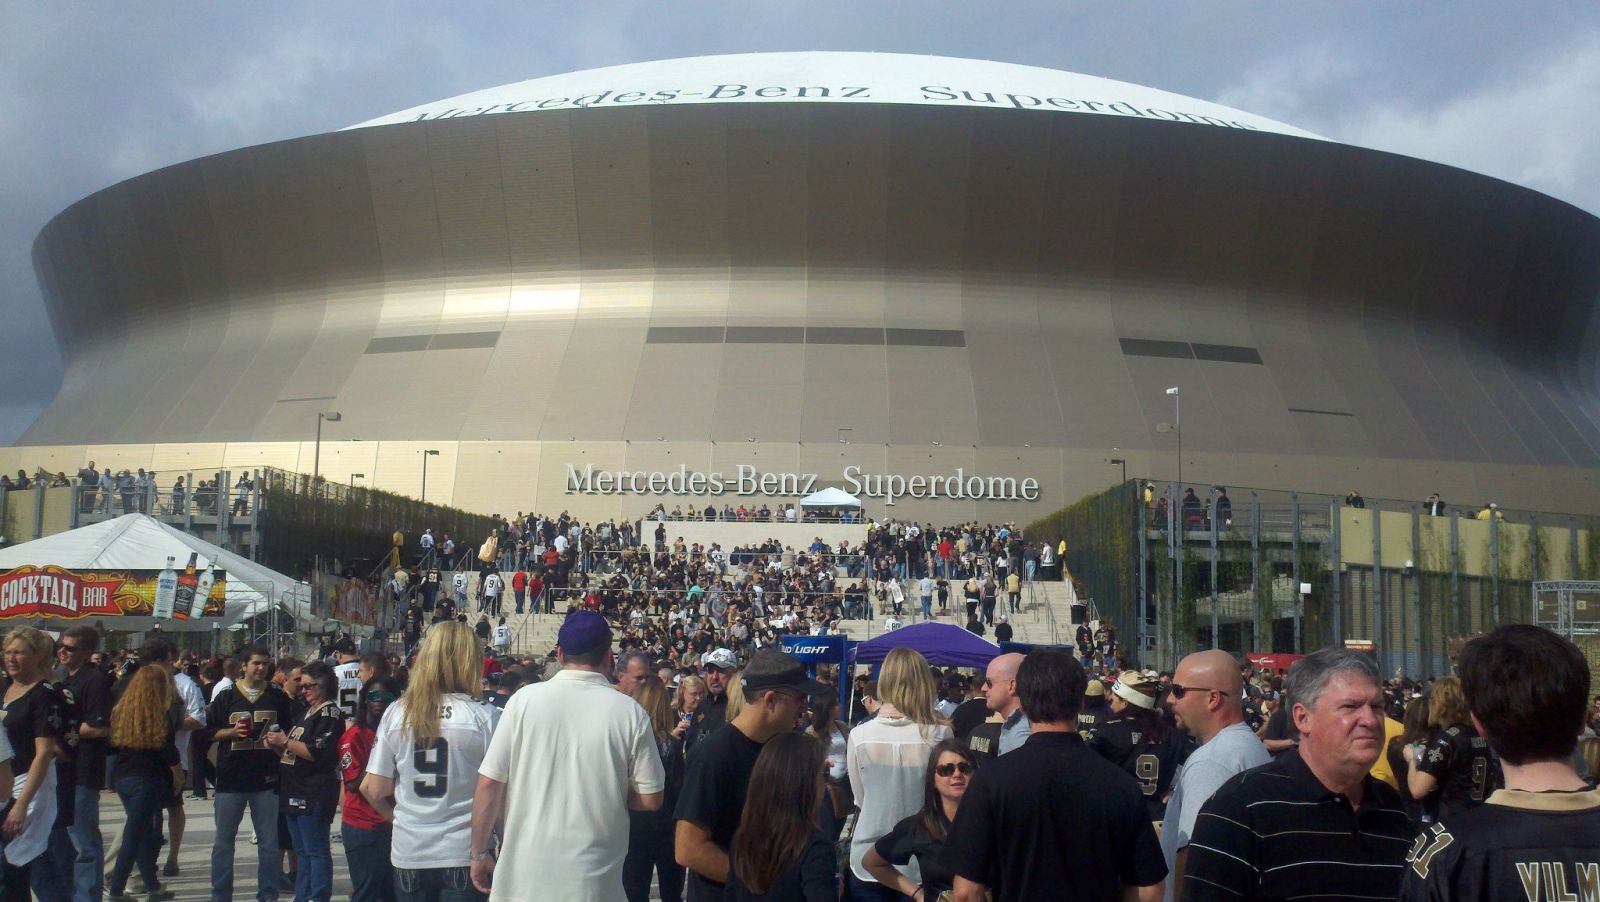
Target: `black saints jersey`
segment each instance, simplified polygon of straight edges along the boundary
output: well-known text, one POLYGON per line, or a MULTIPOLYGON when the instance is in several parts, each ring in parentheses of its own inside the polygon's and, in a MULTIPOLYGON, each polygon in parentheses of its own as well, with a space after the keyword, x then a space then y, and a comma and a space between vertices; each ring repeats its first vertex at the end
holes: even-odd
POLYGON ((1438 816, 1443 820, 1482 804, 1499 783, 1499 767, 1484 738, 1471 725, 1459 725, 1442 730, 1424 747, 1418 769, 1438 780, 1438 816))
POLYGON ((1100 723, 1088 745, 1107 759, 1132 775, 1138 783, 1153 821, 1163 821, 1171 783, 1182 761, 1182 736, 1170 730, 1160 740, 1152 740, 1148 734, 1148 727, 1142 719, 1114 714, 1100 723))
POLYGON ((285 748, 280 758, 280 775, 283 782, 282 789, 290 813, 305 813, 313 805, 320 803, 324 814, 331 816, 339 793, 338 761, 340 740, 346 728, 344 715, 336 704, 324 704, 289 729, 288 739, 304 743, 312 758, 308 760, 285 748))
POLYGON ((278 781, 278 757, 267 746, 265 736, 273 725, 287 731, 294 723, 290 699, 279 687, 269 683, 253 697, 237 682, 216 696, 207 710, 207 729, 212 732, 242 726, 244 738, 217 740, 217 791, 222 792, 256 792, 275 788, 278 781))
POLYGON ((1407 902, 1467 900, 1494 900, 1498 902, 1557 902, 1561 900, 1600 899, 1600 791, 1591 789, 1579 792, 1532 792, 1504 789, 1492 793, 1485 804, 1428 827, 1413 843, 1400 899, 1407 902))

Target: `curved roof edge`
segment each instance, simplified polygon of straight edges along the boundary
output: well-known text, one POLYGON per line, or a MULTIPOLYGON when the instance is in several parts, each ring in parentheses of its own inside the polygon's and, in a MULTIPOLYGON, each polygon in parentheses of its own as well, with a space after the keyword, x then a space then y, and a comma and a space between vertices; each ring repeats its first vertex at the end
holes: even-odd
POLYGON ((1053 69, 1000 62, 909 54, 817 51, 720 55, 645 62, 572 72, 485 89, 421 105, 353 125, 351 129, 440 119, 557 110, 718 103, 850 103, 949 106, 1114 116, 1274 133, 1319 140, 1323 137, 1274 120, 1210 102, 1139 85, 1053 69))

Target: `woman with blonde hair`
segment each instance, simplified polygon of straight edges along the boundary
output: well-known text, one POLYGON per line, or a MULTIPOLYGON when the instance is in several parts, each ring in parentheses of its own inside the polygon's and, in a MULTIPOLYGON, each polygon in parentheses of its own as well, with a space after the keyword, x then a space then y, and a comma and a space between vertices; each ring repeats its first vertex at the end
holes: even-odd
POLYGON ((477 775, 501 713, 499 708, 480 702, 481 666, 478 643, 471 627, 455 620, 433 625, 423 638, 405 695, 387 709, 378 727, 360 791, 377 813, 392 820, 391 855, 398 897, 412 899, 482 899, 470 881, 471 814, 477 775))
MULTIPOLYGON (((855 727, 848 736, 847 766, 851 789, 860 810, 851 840, 849 881, 853 900, 893 900, 899 893, 879 883, 862 862, 867 850, 903 819, 921 810, 926 769, 931 749, 953 735, 949 726, 933 710, 936 689, 927 660, 914 649, 892 648, 880 668, 877 697, 881 703, 876 717, 855 727)), ((906 867, 907 876, 915 883, 920 883, 918 867, 913 863, 906 867)))
POLYGON ((685 880, 685 869, 676 862, 674 852, 674 811, 684 778, 685 759, 682 735, 688 723, 675 716, 669 704, 669 692, 658 676, 652 674, 645 677, 633 696, 649 716, 655 741, 665 770, 665 786, 663 803, 658 811, 630 811, 629 847, 623 865, 623 885, 628 902, 647 902, 650 898, 651 875, 655 874, 660 890, 660 902, 680 902, 685 880))
POLYGON ((1437 680, 1429 695, 1428 723, 1434 735, 1409 761, 1407 783, 1412 796, 1421 802, 1436 794, 1438 816, 1441 821, 1481 805, 1500 783, 1499 767, 1488 747, 1487 740, 1474 728, 1459 678, 1451 677, 1437 680))
POLYGON ((47 680, 50 664, 54 657, 54 641, 45 632, 29 627, 16 627, 7 633, 2 647, 6 684, 3 699, 3 727, 14 753, 11 794, 15 800, 0 827, 4 840, 4 889, 6 898, 28 898, 29 865, 45 851, 57 814, 56 769, 53 765, 63 722, 61 696, 47 680))
MULTIPOLYGON (((168 671, 160 665, 148 664, 135 670, 111 714, 110 737, 113 754, 112 784, 125 809, 127 827, 106 887, 112 900, 131 899, 125 892, 128 879, 135 865, 147 887, 159 887, 156 865, 162 812, 181 786, 182 772, 175 737, 181 722, 175 687, 168 671)), ((173 892, 158 889, 148 895, 148 900, 171 899, 173 892)))
POLYGON ((685 723, 689 721, 700 703, 707 695, 706 683, 701 677, 693 675, 685 675, 679 681, 672 705, 673 709, 679 718, 685 723))

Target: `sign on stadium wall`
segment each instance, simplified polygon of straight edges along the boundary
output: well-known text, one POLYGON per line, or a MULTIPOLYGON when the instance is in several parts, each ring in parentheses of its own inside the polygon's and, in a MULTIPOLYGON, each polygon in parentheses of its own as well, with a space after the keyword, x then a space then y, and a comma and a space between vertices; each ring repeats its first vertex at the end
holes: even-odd
MULTIPOLYGON (((567 463, 565 494, 604 495, 679 495, 802 498, 821 488, 819 474, 762 472, 750 465, 739 465, 733 473, 690 471, 685 464, 672 471, 606 470, 587 463, 582 470, 567 463)), ((985 501, 1037 501, 1041 493, 1037 478, 968 474, 962 467, 943 474, 867 474, 855 465, 844 469, 837 481, 846 492, 859 497, 882 498, 886 505, 894 505, 899 498, 932 499, 959 499, 985 501)))
MULTIPOLYGON (((53 565, 43 566, 25 565, 0 574, 0 620, 21 617, 42 617, 64 619, 78 619, 88 617, 151 616, 160 570, 117 570, 73 571, 53 565)), ((226 579, 223 571, 217 570, 202 616, 221 616, 226 595, 226 579)), ((174 619, 189 619, 187 610, 175 610, 174 619)))

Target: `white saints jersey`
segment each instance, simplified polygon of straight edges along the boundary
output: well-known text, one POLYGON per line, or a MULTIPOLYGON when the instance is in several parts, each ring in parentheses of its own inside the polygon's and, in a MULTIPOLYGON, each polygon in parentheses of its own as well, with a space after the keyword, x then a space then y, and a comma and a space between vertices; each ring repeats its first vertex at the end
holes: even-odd
POLYGON ((366 771, 394 780, 395 813, 390 858, 394 867, 409 869, 466 867, 469 863, 470 823, 478 772, 502 710, 462 694, 447 695, 441 707, 441 737, 428 746, 419 745, 401 728, 407 697, 402 698, 388 708, 377 730, 366 771))
POLYGON ((359 696, 362 684, 357 675, 360 665, 359 661, 351 661, 332 667, 338 682, 336 702, 347 720, 355 718, 360 702, 359 696))

